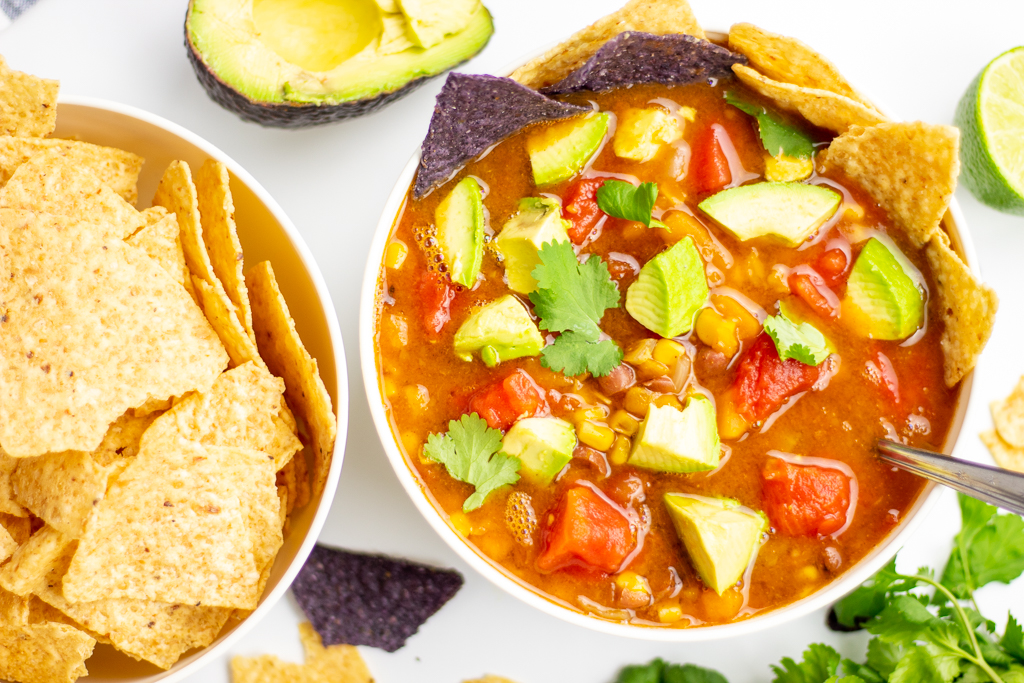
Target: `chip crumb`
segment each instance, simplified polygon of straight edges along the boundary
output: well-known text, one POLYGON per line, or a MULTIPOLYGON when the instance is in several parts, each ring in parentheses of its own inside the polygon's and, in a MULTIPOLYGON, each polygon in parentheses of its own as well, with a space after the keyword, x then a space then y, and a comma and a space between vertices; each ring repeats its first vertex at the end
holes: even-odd
POLYGON ((299 624, 299 633, 305 652, 305 662, 301 664, 286 662, 273 655, 263 655, 255 657, 235 656, 231 662, 232 683, 373 683, 373 679, 357 648, 349 645, 335 645, 324 647, 318 634, 308 622, 299 624))
POLYGON ((55 127, 59 86, 59 81, 40 78, 23 72, 15 71, 9 68, 4 59, 0 56, 0 134, 23 137, 43 137, 52 133, 55 127))

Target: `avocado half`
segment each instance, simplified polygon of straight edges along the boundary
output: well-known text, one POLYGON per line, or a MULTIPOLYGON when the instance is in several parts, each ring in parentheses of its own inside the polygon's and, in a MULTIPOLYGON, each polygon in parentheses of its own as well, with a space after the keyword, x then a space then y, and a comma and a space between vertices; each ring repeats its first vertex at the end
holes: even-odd
POLYGON ((469 59, 485 46, 494 30, 490 14, 479 0, 190 0, 185 23, 185 40, 189 58, 201 84, 214 101, 246 120, 269 126, 293 128, 316 125, 369 113, 401 97, 429 79, 469 59))

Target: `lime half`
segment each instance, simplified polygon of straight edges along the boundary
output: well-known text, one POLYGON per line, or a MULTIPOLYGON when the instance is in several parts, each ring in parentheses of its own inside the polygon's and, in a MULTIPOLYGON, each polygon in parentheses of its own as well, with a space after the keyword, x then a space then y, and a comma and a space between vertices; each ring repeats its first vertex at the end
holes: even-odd
POLYGON ((982 202, 1000 211, 1024 216, 1024 46, 1007 51, 990 62, 973 81, 960 101, 955 116, 955 123, 962 132, 961 151, 964 184, 982 202))

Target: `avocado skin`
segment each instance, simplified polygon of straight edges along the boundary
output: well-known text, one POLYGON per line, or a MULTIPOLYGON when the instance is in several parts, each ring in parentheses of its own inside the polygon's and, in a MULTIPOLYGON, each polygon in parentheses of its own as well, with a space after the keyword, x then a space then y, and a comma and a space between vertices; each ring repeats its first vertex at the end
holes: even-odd
MULTIPOLYGON (((244 120, 268 127, 285 128, 306 128, 364 115, 377 110, 405 96, 429 80, 443 74, 444 72, 415 79, 396 90, 365 99, 326 105, 277 103, 269 103, 252 100, 239 93, 217 76, 205 63, 189 37, 188 20, 186 15, 185 30, 185 44, 188 58, 199 81, 211 99, 224 108, 236 114, 244 120)), ((448 70, 453 69, 472 58, 487 45, 486 41, 477 52, 469 55, 462 61, 451 66, 448 70)))

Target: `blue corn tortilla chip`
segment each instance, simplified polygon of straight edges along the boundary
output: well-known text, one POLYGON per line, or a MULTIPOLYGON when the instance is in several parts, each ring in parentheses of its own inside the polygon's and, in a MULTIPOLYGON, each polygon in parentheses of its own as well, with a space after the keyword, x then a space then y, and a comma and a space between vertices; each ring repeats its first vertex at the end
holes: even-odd
POLYGON ((640 32, 624 32, 608 41, 582 66, 560 81, 540 90, 547 95, 562 95, 583 90, 597 92, 644 83, 657 83, 673 85, 684 85, 732 76, 732 64, 747 64, 746 57, 705 40, 682 34, 657 35, 640 32))
POLYGON ((541 121, 562 119, 588 112, 590 108, 554 101, 508 78, 485 75, 450 73, 437 99, 427 135, 422 146, 422 154, 414 189, 414 197, 418 198, 445 182, 468 162, 486 150, 529 124, 541 121))
POLYGON ((348 552, 316 545, 292 586, 293 595, 326 646, 339 644, 366 645, 393 652, 402 647, 424 622, 454 596, 464 583, 463 577, 454 570, 439 569, 416 563, 389 557, 348 552))

